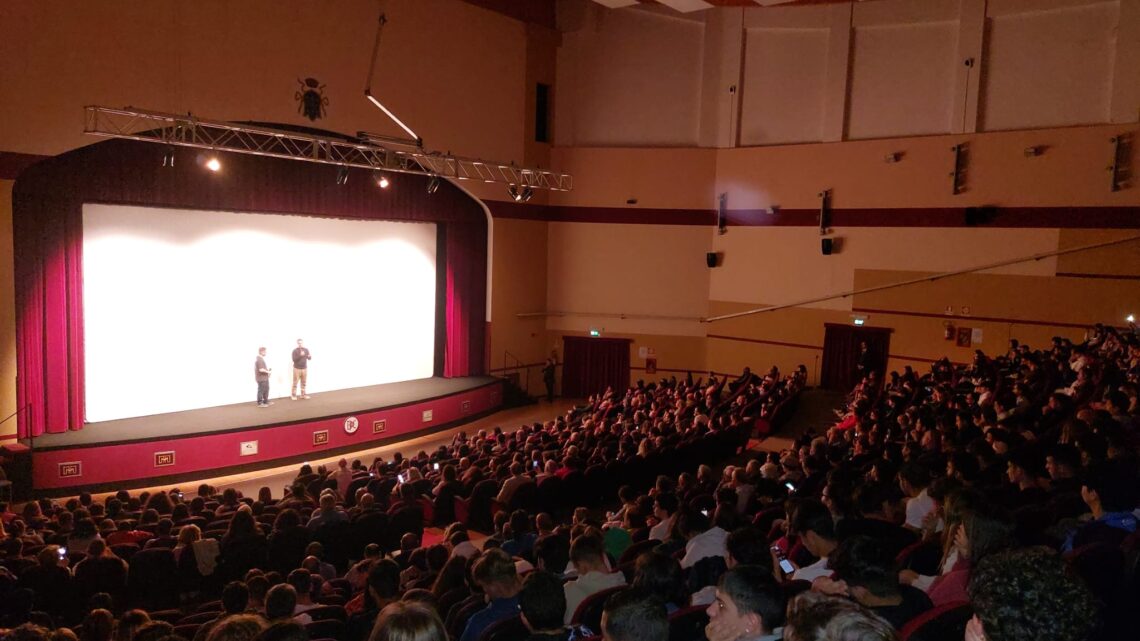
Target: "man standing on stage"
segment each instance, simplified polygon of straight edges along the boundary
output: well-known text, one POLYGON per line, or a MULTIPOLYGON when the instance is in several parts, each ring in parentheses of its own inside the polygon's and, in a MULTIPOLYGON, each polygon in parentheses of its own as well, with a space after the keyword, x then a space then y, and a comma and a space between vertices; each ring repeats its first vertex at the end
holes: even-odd
POLYGON ((309 350, 303 346, 303 339, 297 339, 297 347, 292 351, 293 369, 293 374, 291 392, 291 399, 296 400, 299 398, 306 399, 311 397, 306 393, 307 377, 307 365, 311 357, 309 350), (298 383, 300 390, 300 394, 298 394, 298 383))
POLYGON ((257 398, 257 403, 259 408, 264 408, 268 407, 272 404, 269 400, 269 382, 271 371, 265 360, 266 351, 266 347, 259 347, 258 351, 258 355, 255 362, 255 378, 258 387, 257 398))

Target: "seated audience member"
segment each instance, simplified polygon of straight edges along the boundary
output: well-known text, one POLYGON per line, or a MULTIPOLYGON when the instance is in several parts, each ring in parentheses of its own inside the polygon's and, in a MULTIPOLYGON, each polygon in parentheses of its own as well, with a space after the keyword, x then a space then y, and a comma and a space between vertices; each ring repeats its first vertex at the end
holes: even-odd
POLYGON ((631 588, 617 593, 609 597, 604 605, 601 621, 601 634, 603 641, 669 641, 669 623, 665 608, 658 596, 631 588))
POLYGON ((114 618, 113 614, 109 610, 102 608, 91 610, 83 619, 78 634, 80 641, 110 641, 113 632, 114 618))
POLYGON ((893 507, 898 495, 898 490, 883 483, 873 481, 862 485, 855 491, 855 507, 860 516, 844 519, 838 522, 835 529, 837 540, 841 543, 848 538, 859 535, 868 536, 884 543, 889 551, 896 555, 903 549, 917 540, 915 532, 900 525, 896 521, 893 507))
POLYGON ((966 591, 973 567, 991 554, 1005 550, 1013 544, 1014 521, 1005 508, 983 501, 965 511, 954 534, 953 545, 958 560, 950 570, 935 578, 926 591, 935 606, 968 599, 966 591))
POLYGON ((504 480, 500 491, 496 497, 497 501, 504 505, 509 505, 512 497, 517 490, 524 485, 531 484, 535 481, 526 473, 526 469, 523 463, 519 462, 511 463, 510 470, 511 476, 504 480))
POLYGON ((361 601, 351 600, 346 608, 350 615, 346 627, 346 641, 364 641, 369 635, 379 614, 387 606, 400 600, 400 568, 394 560, 385 558, 378 561, 369 569, 366 588, 362 595, 358 597, 361 601))
MULTIPOLYGON (((795 570, 788 578, 792 580, 813 581, 817 578, 830 575, 831 571, 828 567, 828 557, 837 547, 833 521, 829 510, 819 501, 805 500, 796 507, 790 529, 799 536, 803 545, 811 555, 819 559, 815 563, 795 570)), ((773 573, 780 571, 778 562, 773 558, 773 573)))
POLYGON ((266 600, 267 594, 271 586, 267 578, 263 575, 258 575, 250 578, 245 582, 248 590, 248 600, 247 611, 264 615, 266 607, 266 600))
POLYGON ((149 614, 145 610, 137 609, 133 609, 124 613, 119 619, 116 624, 112 637, 114 641, 133 641, 137 630, 151 621, 149 614))
POLYGON ((537 538, 530 528, 529 516, 525 510, 515 510, 510 517, 510 538, 504 541, 501 548, 511 556, 527 558, 532 558, 534 544, 537 538))
POLYGON ((386 606, 377 617, 376 625, 367 641, 448 641, 448 636, 443 623, 438 615, 431 607, 416 603, 397 602, 386 606))
POLYGON ((678 501, 676 495, 666 492, 656 494, 654 498, 653 515, 657 522, 649 531, 649 539, 663 542, 671 538, 674 521, 678 506, 678 501))
POLYGON ((781 638, 781 627, 784 618, 785 598, 780 587, 764 568, 755 566, 737 566, 723 575, 718 585, 713 603, 707 609, 710 620, 704 631, 709 641, 774 641, 781 638))
POLYGON ((44 610, 55 617, 67 612, 70 605, 72 582, 72 576, 68 568, 68 558, 60 554, 60 546, 50 545, 40 550, 36 557, 37 564, 24 570, 19 579, 19 587, 31 590, 34 595, 35 610, 44 610))
POLYGON ((99 533, 94 520, 90 518, 76 519, 74 529, 67 541, 67 547, 70 552, 86 553, 89 545, 91 541, 102 538, 99 533))
POLYGON ((89 546, 87 556, 73 568, 74 582, 81 594, 86 595, 101 592, 121 593, 127 587, 128 571, 128 564, 110 551, 103 540, 95 540, 89 546))
POLYGON ((924 525, 924 520, 935 507, 935 500, 928 495, 927 489, 931 481, 929 469, 918 463, 908 463, 899 470, 899 486, 908 498, 906 504, 905 527, 915 531, 922 532, 924 525))
POLYGON ((283 621, 271 624, 267 627, 256 637, 255 641, 309 641, 309 636, 304 626, 298 623, 291 621, 283 621))
POLYGON ((288 584, 292 586, 296 592, 296 602, 294 610, 294 615, 299 615, 320 605, 312 601, 313 581, 313 575, 307 569, 297 569, 290 572, 287 578, 288 584))
POLYGON ((365 546, 363 556, 364 558, 351 566, 344 577, 347 580, 354 590, 360 590, 364 588, 366 584, 368 573, 373 565, 382 558, 382 551, 379 545, 375 543, 370 543, 365 546))
POLYGON ((534 551, 537 569, 550 571, 563 579, 566 575, 566 569, 570 561, 570 545, 568 537, 558 534, 552 534, 539 538, 535 544, 534 551))
POLYGON ((459 641, 477 641, 484 630, 496 622, 515 616, 518 612, 518 596, 520 585, 515 565, 511 557, 501 550, 491 549, 476 561, 472 572, 474 580, 489 600, 487 606, 472 615, 462 633, 459 641))
POLYGON ((216 618, 202 625, 194 635, 194 641, 202 641, 208 638, 214 629, 228 617, 247 612, 249 601, 249 591, 245 583, 238 581, 231 581, 224 586, 221 597, 222 611, 216 618))
POLYGON ((571 629, 563 626, 563 617, 566 607, 566 602, 561 580, 555 575, 549 572, 538 570, 528 574, 519 593, 519 605, 522 621, 530 633, 528 641, 568 641, 571 637, 571 629))
POLYGON ((1041 548, 1032 548, 993 554, 979 563, 970 582, 969 595, 975 615, 966 626, 965 641, 1088 641, 1097 629, 1101 618, 1095 598, 1083 584, 1068 575, 1057 555, 1041 548))
POLYGON ((1104 543, 1117 547, 1126 537, 1137 530, 1137 518, 1133 511, 1136 507, 1134 492, 1136 481, 1135 471, 1111 461, 1092 466, 1084 476, 1081 495, 1092 515, 1092 520, 1078 527, 1068 535, 1062 547, 1063 552, 1093 543, 1104 543))
POLYGON ((566 602, 565 623, 570 624, 578 607, 587 597, 606 589, 627 584, 624 575, 620 572, 610 572, 606 564, 602 540, 591 534, 584 534, 575 539, 570 548, 570 558, 577 572, 577 578, 566 583, 564 587, 566 602))
POLYGON ((293 621, 305 625, 312 622, 311 617, 307 614, 295 612, 297 604, 297 594, 295 588, 286 582, 272 586, 266 595, 265 616, 270 622, 293 621))
POLYGON ((205 641, 253 641, 268 625, 265 619, 257 615, 241 614, 230 616, 221 621, 210 633, 205 641))
POLYGON ((337 505, 337 498, 336 494, 330 491, 322 494, 320 498, 320 507, 314 511, 306 527, 311 531, 315 531, 324 525, 332 523, 339 523, 348 522, 349 518, 347 513, 337 505))
MULTIPOLYGON (((897 635, 891 624, 856 602, 839 597, 831 597, 812 592, 805 592, 793 599, 788 607, 783 637, 785 641, 897 641, 897 635)), ((708 641, 718 641, 710 637, 708 641)))
POLYGON ((894 568, 894 558, 884 543, 864 536, 854 536, 841 543, 830 557, 830 566, 834 573, 834 578, 822 577, 813 581, 813 589, 824 594, 849 597, 888 621, 898 630, 910 620, 932 607, 930 598, 919 589, 899 583, 898 575, 894 568))
MULTIPOLYGON (((726 539, 726 569, 731 569, 739 565, 760 566, 772 574, 772 562, 771 553, 766 541, 755 528, 746 525, 731 532, 726 539)), ((690 605, 707 605, 713 602, 715 598, 716 584, 706 586, 691 595, 690 605)))
POLYGON ((727 530, 731 528, 729 521, 734 520, 734 513, 723 506, 717 506, 711 525, 707 516, 701 512, 687 511, 683 513, 681 527, 686 533, 688 540, 685 546, 685 553, 681 560, 682 568, 687 570, 693 567, 698 562, 707 557, 722 557, 726 555, 725 541, 728 534, 727 530))
POLYGON ((151 532, 133 529, 132 525, 130 521, 122 521, 118 523, 116 531, 106 537, 107 546, 111 546, 126 543, 141 545, 155 536, 151 532))
POLYGON ((690 604, 690 597, 684 573, 677 559, 655 552, 648 552, 637 558, 635 569, 635 576, 631 587, 660 596, 669 615, 690 604))

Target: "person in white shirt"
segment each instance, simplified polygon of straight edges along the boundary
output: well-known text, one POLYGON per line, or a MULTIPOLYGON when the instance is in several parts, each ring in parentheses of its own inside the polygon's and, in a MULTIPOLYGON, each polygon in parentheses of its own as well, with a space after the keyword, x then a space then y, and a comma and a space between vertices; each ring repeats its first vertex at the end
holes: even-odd
POLYGON ((348 499, 347 493, 349 486, 353 479, 353 471, 349 468, 348 461, 343 458, 338 461, 338 470, 331 476, 337 482, 337 492, 342 499, 348 499))
POLYGON ((509 504, 511 499, 516 491, 522 486, 534 482, 532 478, 525 474, 525 467, 522 463, 516 462, 510 466, 511 476, 504 481, 500 491, 496 498, 498 502, 504 505, 509 504))
POLYGON ((675 521, 678 502, 676 495, 669 493, 661 493, 656 496, 653 509, 654 516, 659 522, 650 529, 649 540, 665 541, 669 539, 672 528, 675 521))
POLYGON ((726 524, 731 520, 732 514, 718 507, 713 519, 712 527, 708 527, 709 523, 707 516, 703 513, 686 514, 683 525, 691 537, 685 547, 685 553, 681 561, 682 568, 687 570, 695 565, 704 558, 718 556, 723 558, 727 555, 726 540, 728 533, 721 524, 726 524))
POLYGON ((571 545, 570 556, 578 574, 578 578, 563 585, 566 598, 566 610, 563 622, 570 624, 579 605, 589 597, 606 589, 627 585, 623 572, 609 572, 606 565, 602 539, 592 534, 585 534, 578 537, 571 545))
POLYGON ((705 629, 706 637, 711 641, 774 641, 783 637, 778 626, 783 622, 785 610, 785 596, 778 584, 761 567, 744 565, 727 571, 721 578, 715 593, 715 598, 707 610, 709 622, 705 629))
POLYGON ((923 528, 923 522, 926 517, 936 506, 936 502, 927 494, 927 488, 930 482, 930 472, 926 467, 916 463, 908 463, 899 470, 899 484, 901 489, 909 498, 906 502, 906 514, 905 527, 921 532, 923 528))
MULTIPOLYGON (((812 500, 800 503, 792 519, 791 530, 798 535, 805 548, 819 560, 810 565, 800 568, 791 563, 795 569, 787 579, 791 580, 804 580, 810 582, 818 578, 831 576, 832 571, 828 567, 828 557, 838 546, 834 530, 834 522, 828 508, 818 501, 812 500)), ((781 580, 781 571, 778 559, 774 550, 772 556, 774 578, 781 580)))

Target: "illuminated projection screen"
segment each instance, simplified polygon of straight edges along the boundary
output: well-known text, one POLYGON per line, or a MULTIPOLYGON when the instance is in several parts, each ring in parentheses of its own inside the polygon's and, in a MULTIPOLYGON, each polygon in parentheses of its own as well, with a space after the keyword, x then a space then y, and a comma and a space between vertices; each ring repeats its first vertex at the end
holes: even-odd
POLYGON ((179 210, 88 204, 83 207, 83 282, 86 420, 92 422, 256 401, 254 363, 258 346, 267 347, 271 398, 288 397, 292 375, 291 351, 300 337, 311 352, 308 383, 309 394, 433 376, 435 328, 436 224, 345 220, 299 216, 179 210))

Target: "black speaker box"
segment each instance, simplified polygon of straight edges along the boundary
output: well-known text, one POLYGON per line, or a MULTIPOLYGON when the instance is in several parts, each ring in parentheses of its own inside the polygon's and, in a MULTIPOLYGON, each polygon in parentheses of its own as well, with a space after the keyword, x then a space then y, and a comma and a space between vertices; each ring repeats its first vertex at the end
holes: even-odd
POLYGON ((706 252, 706 263, 709 268, 714 268, 718 266, 719 256, 717 252, 706 252))
POLYGON ((831 255, 833 252, 833 239, 829 238, 821 238, 821 251, 823 255, 831 255))

